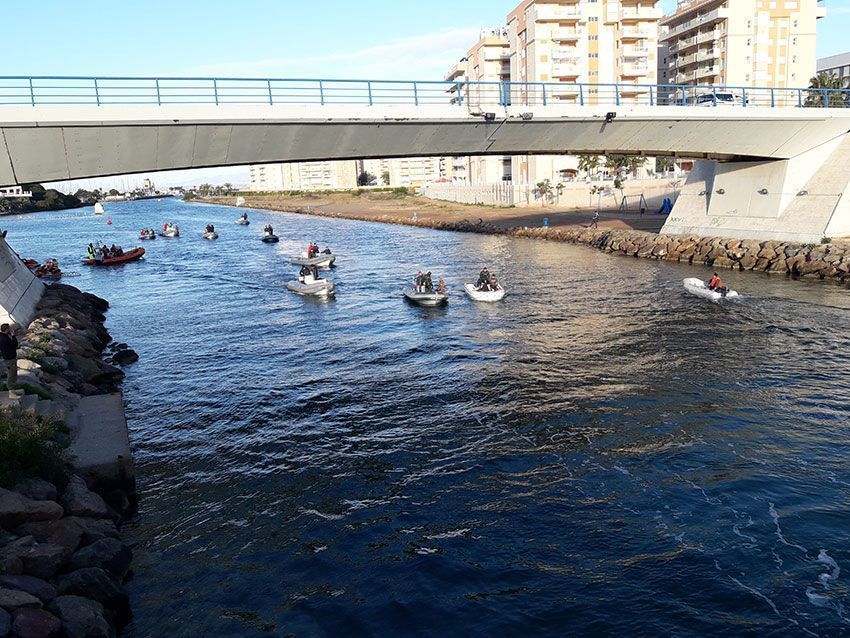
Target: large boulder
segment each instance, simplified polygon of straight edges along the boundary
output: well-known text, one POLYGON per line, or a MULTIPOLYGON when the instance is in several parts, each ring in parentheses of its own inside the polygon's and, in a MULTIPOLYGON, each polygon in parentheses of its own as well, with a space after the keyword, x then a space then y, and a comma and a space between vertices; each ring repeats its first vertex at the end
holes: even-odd
POLYGON ((10 614, 4 610, 0 608, 0 638, 4 638, 8 636, 11 630, 12 619, 10 614))
POLYGON ((40 543, 49 543, 63 547, 66 552, 66 557, 70 557, 79 546, 83 535, 83 529, 73 518, 64 518, 56 521, 25 523, 14 530, 20 536, 31 536, 40 543))
POLYGON ((16 553, 23 565, 23 573, 29 575, 44 579, 49 579, 59 572, 67 561, 67 553, 64 547, 50 543, 37 543, 28 547, 22 548, 16 553))
POLYGON ((115 365, 124 366, 134 363, 139 359, 138 355, 133 349, 124 349, 115 352, 112 357, 112 361, 115 365))
POLYGON ((78 476, 72 476, 62 496, 62 502, 68 515, 73 516, 101 518, 112 518, 114 514, 102 498, 90 490, 83 479, 78 476))
POLYGON ((35 478, 31 478, 18 483, 14 488, 15 491, 30 499, 40 501, 56 501, 58 498, 58 490, 53 484, 43 480, 35 478))
POLYGON ((0 587, 0 608, 10 612, 21 607, 28 607, 41 608, 41 601, 36 597, 31 594, 18 590, 5 588, 0 587))
POLYGON ((30 576, 20 575, 4 575, 0 577, 0 587, 22 591, 36 597, 43 603, 47 603, 57 596, 57 591, 55 587, 46 581, 42 579, 30 576))
POLYGON ((115 632, 106 619, 103 606, 99 603, 82 597, 69 595, 56 598, 51 605, 51 610, 60 618, 67 638, 111 638, 115 637, 115 632))
POLYGON ((61 577, 57 582, 57 587, 59 595, 77 595, 92 599, 102 604, 108 608, 128 609, 128 601, 127 596, 114 578, 103 569, 95 567, 77 569, 61 577))
POLYGON ((97 567, 105 570, 119 580, 123 580, 129 569, 132 558, 132 554, 129 548, 123 544, 120 540, 112 538, 105 538, 95 542, 90 545, 79 550, 73 555, 70 563, 73 570, 91 567, 97 567))
POLYGON ((49 612, 43 609, 21 608, 14 612, 12 627, 12 635, 15 638, 58 638, 61 634, 61 623, 58 618, 49 612))
POLYGON ((26 497, 16 492, 0 488, 0 527, 7 529, 12 529, 26 522, 54 520, 61 518, 63 514, 63 508, 57 503, 50 501, 37 501, 26 497))
POLYGON ((62 519, 79 525, 83 533, 81 545, 88 545, 103 538, 118 538, 119 535, 117 527, 113 520, 84 517, 74 517, 73 516, 62 519))

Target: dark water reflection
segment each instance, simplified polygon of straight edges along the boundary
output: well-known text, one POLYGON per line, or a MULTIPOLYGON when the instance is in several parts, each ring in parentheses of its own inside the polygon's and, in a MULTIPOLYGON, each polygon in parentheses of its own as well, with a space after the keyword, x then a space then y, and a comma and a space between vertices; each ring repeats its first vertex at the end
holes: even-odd
POLYGON ((33 257, 55 256, 82 276, 67 280, 110 299, 109 328, 141 353, 125 384, 142 498, 141 512, 125 534, 135 545, 135 578, 129 586, 136 615, 130 636, 399 635, 850 635, 850 536, 848 442, 849 292, 838 287, 744 274, 733 278, 745 301, 720 307, 684 296, 681 278, 706 274, 690 267, 609 256, 581 247, 253 211, 251 227, 237 227, 234 209, 163 202, 114 204, 111 229, 100 220, 57 214, 6 221, 12 246, 33 257), (457 290, 485 263, 500 273, 510 292, 502 305, 480 307, 455 294, 446 310, 427 311, 404 304, 399 291, 412 272, 427 266, 457 290), (283 258, 314 238, 340 251, 337 300, 319 304, 288 294, 281 284, 295 273, 283 258), (179 222, 184 238, 151 242, 146 261, 122 269, 87 271, 71 265, 93 234, 130 245, 136 229, 167 220, 179 222), (263 246, 258 236, 267 218, 280 230, 281 245, 263 246), (215 244, 200 240, 203 224, 214 221, 222 236, 215 244))

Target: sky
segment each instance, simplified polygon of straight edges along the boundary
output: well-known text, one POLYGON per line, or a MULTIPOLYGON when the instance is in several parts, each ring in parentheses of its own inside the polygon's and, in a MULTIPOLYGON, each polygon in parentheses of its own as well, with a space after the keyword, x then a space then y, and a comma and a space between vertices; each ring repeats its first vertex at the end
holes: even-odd
MULTIPOLYGON (((431 0, 427 2, 390 0, 315 0, 310 4, 294 0, 53 0, 6 0, 3 4, 3 36, 0 40, 0 75, 123 75, 160 76, 175 75, 314 78, 404 79, 439 80, 476 40, 481 29, 501 26, 519 0, 431 0), (311 4, 316 11, 305 10, 311 4)), ((818 56, 822 57, 850 50, 850 0, 825 0, 830 15, 819 23, 818 56)), ((163 174, 151 176, 160 184, 230 181, 240 183, 247 181, 247 169, 196 171, 183 175, 163 174)), ((675 0, 661 0, 664 11, 674 8, 675 0)))

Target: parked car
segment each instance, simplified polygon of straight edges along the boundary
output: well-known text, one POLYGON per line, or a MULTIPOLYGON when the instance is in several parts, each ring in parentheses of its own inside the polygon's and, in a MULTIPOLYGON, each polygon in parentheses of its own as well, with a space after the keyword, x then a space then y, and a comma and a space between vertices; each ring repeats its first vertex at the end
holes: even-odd
POLYGON ((696 96, 692 102, 697 106, 703 107, 724 106, 746 106, 746 103, 742 95, 728 91, 719 91, 715 92, 703 93, 696 96))

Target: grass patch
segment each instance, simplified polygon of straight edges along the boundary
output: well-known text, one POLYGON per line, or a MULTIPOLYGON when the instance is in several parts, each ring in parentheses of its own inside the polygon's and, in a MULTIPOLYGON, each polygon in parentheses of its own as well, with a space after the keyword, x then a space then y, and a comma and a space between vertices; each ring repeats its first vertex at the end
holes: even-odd
POLYGON ((21 480, 27 478, 40 478, 55 484, 63 484, 67 481, 68 469, 66 451, 54 442, 51 437, 65 425, 55 421, 46 420, 30 412, 13 410, 0 412, 0 487, 11 487, 21 480))
POLYGON ((36 395, 43 400, 51 400, 55 397, 48 391, 38 387, 31 385, 27 383, 18 383, 15 388, 23 390, 25 394, 36 395))

